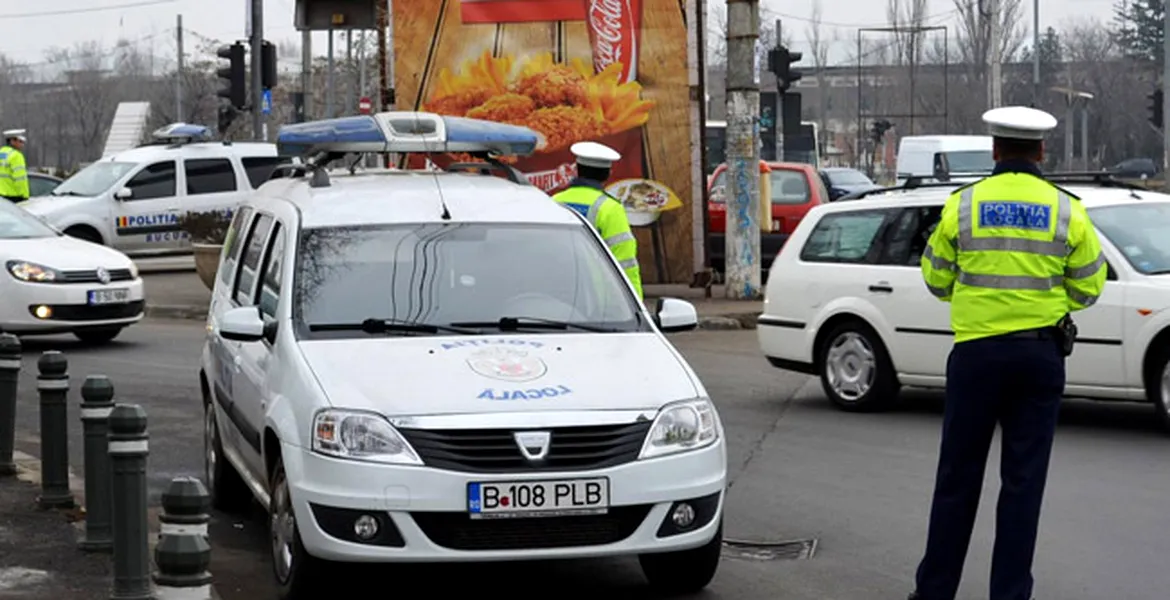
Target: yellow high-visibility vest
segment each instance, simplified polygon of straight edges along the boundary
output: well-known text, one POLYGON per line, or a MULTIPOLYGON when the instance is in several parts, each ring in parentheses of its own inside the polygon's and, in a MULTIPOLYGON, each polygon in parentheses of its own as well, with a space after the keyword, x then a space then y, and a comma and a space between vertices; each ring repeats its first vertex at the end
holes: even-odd
POLYGON ((627 215, 622 204, 605 193, 589 186, 576 186, 567 189, 553 196, 554 200, 575 210, 586 218, 597 230, 638 294, 639 298, 643 297, 640 269, 637 259, 637 243, 630 227, 627 215))
POLYGON ((1101 294, 1107 274, 1097 234, 1079 198, 1032 174, 1009 172, 989 177, 957 190, 948 199, 920 263, 927 288, 940 299, 951 303, 951 325, 956 343, 1003 334, 1055 325, 1065 314, 1092 306, 1101 294))

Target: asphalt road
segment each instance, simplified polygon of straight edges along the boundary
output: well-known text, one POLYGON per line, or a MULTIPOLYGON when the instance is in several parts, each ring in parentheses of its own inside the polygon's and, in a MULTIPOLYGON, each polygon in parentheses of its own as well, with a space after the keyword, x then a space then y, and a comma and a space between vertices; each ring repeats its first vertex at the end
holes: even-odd
MULTIPOLYGON (((696 598, 748 600, 862 600, 906 597, 923 543, 937 451, 941 396, 910 391, 899 409, 880 415, 851 415, 831 409, 814 380, 770 368, 757 354, 754 331, 695 332, 671 337, 703 378, 720 409, 729 437, 732 480, 727 509, 726 536, 759 543, 816 538, 816 553, 807 560, 762 560, 728 556, 710 590, 696 598)), ((1035 568, 1038 598, 1161 600, 1170 586, 1165 557, 1170 555, 1170 474, 1165 464, 1170 438, 1156 428, 1150 407, 1073 401, 1065 405, 1052 466, 1035 568)), ((172 476, 200 473, 202 445, 196 375, 203 323, 154 321, 131 327, 117 343, 104 348, 83 348, 66 337, 27 342, 29 354, 56 348, 68 353, 75 387, 88 373, 111 376, 121 401, 142 404, 149 412, 152 444, 149 468, 152 500, 172 476)), ((424 586, 428 593, 497 590, 516 598, 545 597, 552 589, 565 598, 647 598, 635 560, 544 564, 381 568, 338 574, 338 591, 368 589, 356 582, 370 576, 389 593, 400 586, 424 586)), ((217 587, 224 600, 254 600, 271 596, 264 516, 246 516, 215 515, 212 530, 217 587)), ((986 598, 999 456, 994 453, 960 599, 986 598)), ((35 354, 27 358, 20 406, 19 449, 36 455, 35 354)), ((75 396, 73 401, 71 455, 76 470, 82 465, 75 396)))

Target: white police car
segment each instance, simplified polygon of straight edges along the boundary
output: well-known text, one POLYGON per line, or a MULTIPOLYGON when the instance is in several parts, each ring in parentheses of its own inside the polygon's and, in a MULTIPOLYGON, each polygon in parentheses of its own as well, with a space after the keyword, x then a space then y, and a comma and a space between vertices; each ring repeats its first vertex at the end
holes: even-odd
POLYGON ((333 581, 317 571, 320 559, 360 562, 485 561, 638 555, 649 582, 665 590, 696 590, 708 585, 719 563, 727 451, 720 419, 700 380, 662 333, 695 327, 695 308, 683 300, 665 299, 648 312, 592 227, 499 162, 508 179, 468 173, 407 170, 331 175, 321 166, 350 152, 528 154, 536 147, 536 134, 524 128, 430 114, 394 112, 285 126, 278 135, 282 153, 304 154, 309 160, 265 184, 235 213, 213 294, 200 373, 206 413, 206 479, 217 507, 227 508, 255 497, 270 510, 276 578, 284 597, 312 597, 309 586, 333 581))
POLYGON ((290 160, 278 157, 273 143, 209 142, 210 132, 206 127, 179 123, 163 127, 153 133, 154 142, 99 160, 76 173, 46 195, 23 202, 21 206, 67 234, 88 241, 113 247, 132 255, 161 254, 189 249, 191 243, 179 227, 179 218, 189 212, 230 211, 252 191, 266 180, 276 166, 290 160))

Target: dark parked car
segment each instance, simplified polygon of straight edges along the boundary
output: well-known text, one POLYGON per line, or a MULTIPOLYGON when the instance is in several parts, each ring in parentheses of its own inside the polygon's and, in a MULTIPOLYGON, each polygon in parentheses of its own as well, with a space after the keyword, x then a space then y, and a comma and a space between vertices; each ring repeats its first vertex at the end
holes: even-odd
POLYGON ((820 174, 825 186, 829 190, 830 200, 835 201, 849 194, 865 191, 879 187, 863 173, 855 169, 842 167, 833 167, 820 170, 820 174))
POLYGON ((1153 178, 1158 174, 1159 170, 1158 166, 1151 158, 1129 158, 1106 170, 1110 173, 1119 178, 1132 179, 1149 178, 1153 178))
POLYGON ((51 175, 40 173, 28 173, 29 183, 29 193, 30 197, 46 196, 63 182, 63 180, 51 175))

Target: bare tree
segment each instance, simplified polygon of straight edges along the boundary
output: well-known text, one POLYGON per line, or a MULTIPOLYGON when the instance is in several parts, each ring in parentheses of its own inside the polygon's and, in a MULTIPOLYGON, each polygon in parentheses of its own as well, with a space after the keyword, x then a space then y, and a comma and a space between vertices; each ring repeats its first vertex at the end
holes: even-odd
MULTIPOLYGON (((708 6, 708 35, 707 62, 710 67, 723 68, 726 64, 727 59, 726 46, 727 24, 726 1, 711 0, 708 6)), ((776 25, 777 14, 761 4, 759 11, 759 39, 757 43, 756 54, 762 69, 767 67, 766 57, 769 50, 776 46, 778 38, 782 44, 791 47, 794 39, 791 28, 781 31, 777 37, 776 25)))
POLYGON ((825 72, 828 62, 828 53, 831 40, 825 40, 822 24, 822 0, 811 0, 811 17, 805 31, 805 36, 817 80, 817 118, 821 123, 822 140, 818 140, 824 146, 824 139, 829 133, 827 119, 829 93, 831 89, 825 76, 825 72))
POLYGON ((921 64, 923 60, 922 33, 917 30, 925 25, 927 16, 927 0, 888 0, 887 7, 887 21, 891 29, 891 51, 893 55, 893 61, 894 66, 921 64))

